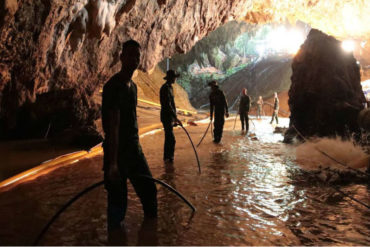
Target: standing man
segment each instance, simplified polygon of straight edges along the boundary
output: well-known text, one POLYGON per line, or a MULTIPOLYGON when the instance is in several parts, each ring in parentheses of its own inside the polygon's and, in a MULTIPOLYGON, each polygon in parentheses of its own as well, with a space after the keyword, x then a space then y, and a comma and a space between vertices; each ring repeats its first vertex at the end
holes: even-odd
POLYGON ((137 119, 136 113, 137 99, 137 88, 135 84, 131 79, 140 62, 140 46, 135 40, 129 40, 122 45, 122 51, 120 58, 122 65, 121 70, 110 79, 105 85, 103 89, 102 104, 102 121, 105 138, 103 145, 104 153, 104 181, 107 192, 108 200, 107 216, 108 226, 108 231, 116 230, 121 228, 120 222, 124 220, 127 207, 127 178, 130 180, 143 206, 144 219, 157 218, 157 191, 154 182, 139 176, 141 175, 152 176, 139 142, 137 119))
POLYGON ((270 124, 272 124, 275 117, 276 120, 277 125, 278 123, 278 117, 279 105, 279 101, 278 97, 277 92, 274 92, 274 105, 272 117, 270 124))
POLYGON ((210 117, 212 122, 213 116, 213 112, 215 116, 214 119, 215 119, 214 124, 214 139, 213 141, 218 144, 221 140, 223 131, 224 121, 224 116, 229 117, 228 108, 227 102, 224 94, 222 90, 220 90, 218 85, 216 81, 212 81, 207 84, 211 87, 211 93, 209 97, 210 99, 210 117))
POLYGON ((164 78, 166 81, 162 86, 160 90, 160 96, 161 110, 160 117, 165 131, 164 154, 163 158, 166 163, 173 163, 174 157, 175 144, 176 142, 173 130, 174 123, 177 124, 182 125, 181 121, 177 117, 172 84, 176 82, 176 78, 180 76, 172 70, 168 70, 164 78))
POLYGON ((264 102, 263 101, 262 96, 259 96, 259 98, 257 102, 257 119, 261 119, 261 117, 263 110, 263 106, 264 102))
POLYGON ((247 89, 245 88, 243 88, 239 106, 239 110, 240 118, 242 129, 242 134, 244 131, 244 125, 245 127, 246 133, 248 133, 249 127, 249 119, 248 115, 250 108, 251 101, 249 96, 247 94, 247 89))

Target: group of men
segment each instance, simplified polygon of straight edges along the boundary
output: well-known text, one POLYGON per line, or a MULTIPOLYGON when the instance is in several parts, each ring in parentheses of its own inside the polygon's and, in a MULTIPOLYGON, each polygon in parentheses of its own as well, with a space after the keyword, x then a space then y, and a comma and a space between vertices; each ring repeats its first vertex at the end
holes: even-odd
MULTIPOLYGON (((127 178, 131 182, 143 206, 144 219, 155 219, 157 215, 157 190, 153 181, 151 173, 139 142, 136 108, 137 104, 137 86, 132 80, 133 73, 139 67, 141 49, 140 44, 133 40, 123 43, 120 58, 122 64, 121 70, 108 81, 103 88, 102 107, 102 121, 105 138, 103 143, 104 157, 104 182, 108 197, 107 218, 109 232, 122 227, 120 223, 124 220, 127 207, 127 178)), ((161 109, 160 118, 163 125, 165 134, 164 153, 163 158, 166 163, 172 163, 174 159, 174 153, 176 140, 173 131, 174 125, 183 125, 177 117, 172 84, 174 84, 178 75, 173 70, 169 70, 164 78, 166 81, 160 89, 160 97, 161 109)), ((211 122, 214 117, 214 143, 220 143, 222 136, 225 117, 229 117, 227 101, 223 92, 219 87, 216 81, 212 81, 208 84, 211 88, 210 99, 210 114, 211 122)), ((239 112, 243 131, 249 132, 248 113, 250 109, 251 99, 247 94, 247 90, 243 89, 239 107, 239 112)), ((273 119, 277 117, 279 101, 275 92, 275 98, 273 119)))

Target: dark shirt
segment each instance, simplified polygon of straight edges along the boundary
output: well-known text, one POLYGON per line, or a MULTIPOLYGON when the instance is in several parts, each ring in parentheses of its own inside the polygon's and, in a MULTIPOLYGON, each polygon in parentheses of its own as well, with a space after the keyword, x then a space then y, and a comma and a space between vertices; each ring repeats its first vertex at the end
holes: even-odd
POLYGON ((247 95, 242 95, 240 101, 239 108, 239 112, 249 112, 250 108, 250 97, 247 95))
POLYGON ((176 117, 176 108, 174 100, 173 89, 172 85, 166 83, 165 82, 160 89, 160 93, 161 113, 161 121, 173 121, 176 117))
POLYGON ((136 113, 137 99, 137 88, 135 83, 130 80, 129 87, 125 81, 121 81, 118 74, 116 74, 106 83, 103 89, 102 106, 102 126, 106 137, 110 131, 108 123, 108 111, 111 109, 120 111, 119 141, 119 152, 123 149, 127 148, 127 146, 134 143, 138 143, 139 138, 138 133, 137 117, 136 113))
POLYGON ((224 95, 223 91, 218 88, 216 90, 212 91, 209 97, 210 99, 210 113, 212 117, 213 115, 213 111, 215 111, 215 115, 224 115, 226 111, 227 113, 228 111, 228 107, 225 95, 224 95))

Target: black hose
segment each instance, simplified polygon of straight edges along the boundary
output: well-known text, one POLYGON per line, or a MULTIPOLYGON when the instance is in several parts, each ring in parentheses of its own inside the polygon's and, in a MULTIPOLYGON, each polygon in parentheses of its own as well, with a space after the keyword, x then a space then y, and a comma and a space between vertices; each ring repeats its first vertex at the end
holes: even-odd
POLYGON ((197 145, 197 147, 199 147, 205 137, 208 132, 210 126, 212 122, 210 120, 210 123, 209 123, 207 128, 203 136, 197 145))
POLYGON ((140 177, 143 177, 155 182, 159 184, 160 184, 168 189, 174 193, 184 201, 192 210, 194 212, 196 211, 195 207, 183 196, 178 191, 168 184, 162 181, 146 175, 140 175, 140 177))
MULTIPOLYGON (((33 244, 33 246, 37 246, 39 242, 43 236, 49 228, 55 221, 60 215, 62 213, 73 203, 85 194, 98 187, 104 184, 104 180, 96 183, 86 188, 80 192, 60 208, 57 212, 49 221, 44 227, 40 233, 37 237, 33 244)), ((148 179, 157 183, 163 186, 168 189, 182 199, 192 210, 194 212, 196 211, 195 207, 179 192, 175 189, 166 183, 159 180, 146 175, 139 175, 139 177, 142 177, 148 179)))
POLYGON ((100 181, 86 188, 71 199, 65 204, 63 206, 49 221, 44 227, 36 239, 33 244, 34 246, 38 245, 38 243, 43 236, 49 228, 54 221, 58 218, 60 214, 66 210, 70 205, 82 196, 88 192, 104 184, 104 181, 100 181))
POLYGON ((191 138, 188 132, 185 128, 184 126, 180 125, 180 126, 185 132, 186 133, 191 144, 195 154, 198 166, 199 173, 201 173, 200 160, 199 162, 198 154, 191 138))

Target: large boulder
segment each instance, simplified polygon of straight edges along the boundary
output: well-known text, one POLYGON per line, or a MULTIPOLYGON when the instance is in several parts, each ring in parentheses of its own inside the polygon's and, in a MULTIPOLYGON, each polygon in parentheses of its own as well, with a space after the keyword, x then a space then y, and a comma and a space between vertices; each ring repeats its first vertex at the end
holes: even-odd
POLYGON ((345 137, 359 130, 357 119, 358 114, 364 107, 365 99, 360 82, 360 69, 352 53, 344 51, 341 46, 341 42, 331 36, 329 36, 318 30, 312 29, 297 55, 295 57, 292 64, 291 86, 289 92, 289 105, 291 113, 290 120, 290 129, 287 133, 291 136, 295 132, 294 127, 306 137, 317 136, 337 136, 345 137))

